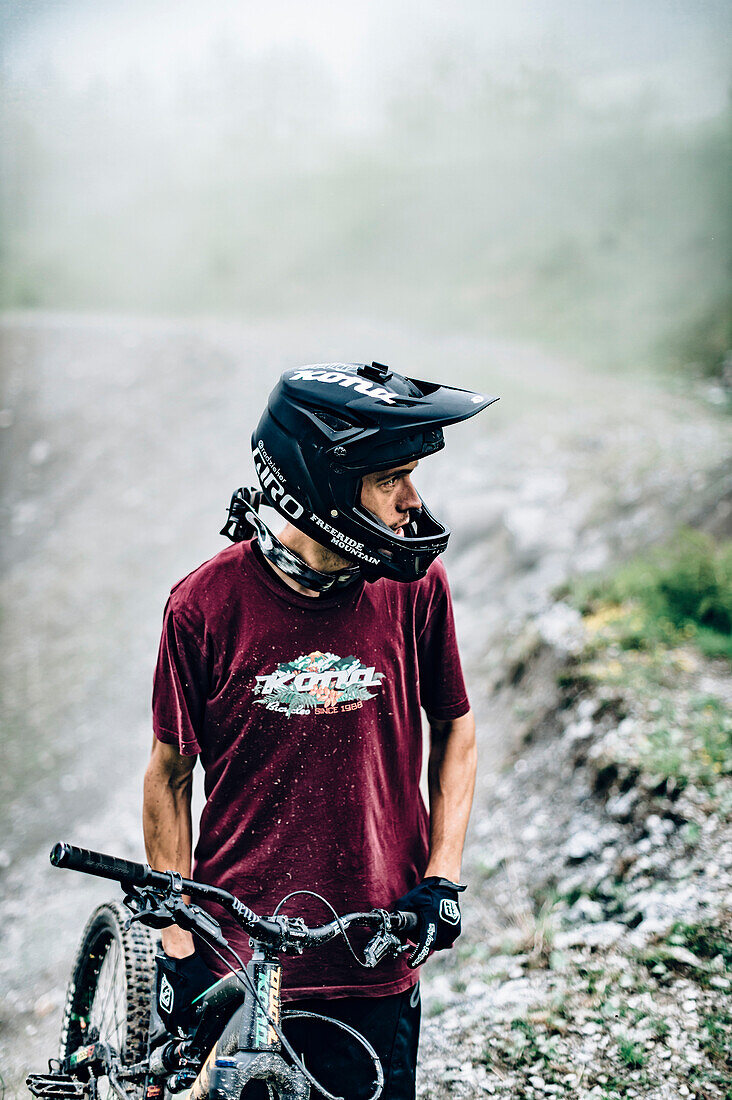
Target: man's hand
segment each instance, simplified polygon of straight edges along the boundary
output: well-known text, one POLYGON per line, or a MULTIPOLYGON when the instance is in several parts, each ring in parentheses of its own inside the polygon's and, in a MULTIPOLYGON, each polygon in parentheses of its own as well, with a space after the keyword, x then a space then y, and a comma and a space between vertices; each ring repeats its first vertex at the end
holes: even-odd
POLYGON ((185 959, 171 958, 161 953, 156 956, 157 967, 156 980, 156 1005, 158 1013, 166 1028, 171 1035, 185 1036, 195 1020, 195 1008, 192 1004, 193 1000, 216 982, 215 977, 197 954, 188 955, 185 959))
POLYGON ((450 948, 461 932, 461 916, 458 896, 466 887, 444 878, 430 876, 392 905, 392 910, 411 911, 417 913, 419 920, 416 946, 407 963, 413 969, 421 965, 432 951, 450 948))

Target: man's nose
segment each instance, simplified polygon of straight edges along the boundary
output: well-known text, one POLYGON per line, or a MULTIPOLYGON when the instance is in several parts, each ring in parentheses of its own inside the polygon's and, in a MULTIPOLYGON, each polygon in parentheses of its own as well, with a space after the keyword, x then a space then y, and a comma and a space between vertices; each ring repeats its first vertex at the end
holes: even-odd
POLYGON ((417 509, 421 508, 421 499, 409 477, 405 477, 400 483, 402 491, 399 496, 397 503, 398 510, 406 512, 412 509, 417 509))

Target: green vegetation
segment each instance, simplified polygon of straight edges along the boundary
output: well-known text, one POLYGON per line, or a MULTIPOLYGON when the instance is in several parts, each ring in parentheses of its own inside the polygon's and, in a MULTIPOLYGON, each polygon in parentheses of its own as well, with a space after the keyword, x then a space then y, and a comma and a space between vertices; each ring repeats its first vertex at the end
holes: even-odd
MULTIPOLYGON (((718 1067, 723 1067, 732 1070, 732 1014, 726 1011, 721 1011, 707 1014, 702 1021, 702 1045, 713 1064, 718 1067)), ((731 1077, 728 1083, 732 1083, 731 1077)))
POLYGON ((645 772, 659 777, 659 782, 665 779, 673 779, 677 788, 684 788, 690 781, 705 786, 712 786, 719 775, 732 775, 732 717, 718 700, 710 698, 690 704, 687 723, 682 727, 662 724, 651 730, 641 742, 640 761, 645 772))
MULTIPOLYGON (((627 563, 611 576, 579 580, 564 594, 583 614, 587 642, 578 660, 563 671, 561 683, 569 695, 598 689, 618 715, 618 738, 608 759, 597 760, 596 790, 625 789, 641 776, 644 787, 672 796, 690 785, 706 789, 724 813, 730 798, 729 784, 721 781, 732 775, 732 711, 719 695, 700 689, 705 657, 732 660, 732 541, 721 544, 698 532, 682 531, 673 543, 627 563)), ((698 828, 691 823, 684 838, 692 848, 699 841, 698 828)))
POLYGON ((674 925, 663 940, 639 953, 638 961, 647 968, 660 984, 668 984, 672 979, 674 972, 692 973, 696 982, 703 987, 708 987, 714 976, 732 972, 732 933, 730 929, 730 913, 715 921, 704 921, 692 924, 679 922, 674 925))
POLYGON ((684 529, 671 544, 623 565, 613 576, 578 581, 571 594, 572 600, 598 629, 599 641, 615 642, 625 649, 649 649, 656 645, 677 646, 692 643, 707 656, 725 656, 732 661, 732 540, 717 544, 711 537, 699 532, 684 529))
POLYGON ((525 1017, 517 1017, 511 1021, 509 1036, 504 1040, 493 1039, 485 1049, 484 1060, 486 1064, 513 1069, 531 1069, 535 1072, 540 1072, 547 1084, 561 1081, 562 1075, 568 1069, 558 1055, 556 1041, 553 1035, 563 1034, 566 1028, 563 1022, 557 1027, 552 1027, 552 1022, 544 1019, 538 1021, 525 1017))
POLYGON ((706 1013, 701 1022, 701 1045, 707 1060, 707 1064, 691 1067, 690 1076, 693 1081, 698 1081, 701 1086, 715 1085, 720 1091, 713 1094, 721 1096, 726 1100, 732 1100, 732 1016, 729 1011, 720 1010, 706 1013))
POLYGON ((692 924, 676 923, 667 938, 667 942, 685 947, 698 957, 707 960, 721 959, 724 969, 732 971, 732 913, 729 913, 729 920, 725 927, 721 923, 703 922, 692 924))
MULTIPOLYGON (((617 718, 616 734, 605 754, 594 759, 596 792, 621 792, 638 783, 649 791, 673 798, 690 786, 703 790, 723 816, 732 808, 732 708, 713 684, 727 675, 722 666, 708 668, 705 659, 732 660, 732 540, 722 544, 701 533, 683 530, 672 543, 628 562, 610 576, 585 578, 574 583, 563 595, 584 614, 585 644, 579 657, 562 670, 561 684, 570 698, 589 690, 604 699, 604 714, 611 706, 617 718)), ((683 837, 691 849, 699 843, 699 824, 688 822, 683 837)))
POLYGON ((622 1037, 618 1039, 618 1053, 621 1061, 630 1068, 635 1069, 643 1068, 647 1061, 647 1056, 642 1045, 627 1037, 622 1037))

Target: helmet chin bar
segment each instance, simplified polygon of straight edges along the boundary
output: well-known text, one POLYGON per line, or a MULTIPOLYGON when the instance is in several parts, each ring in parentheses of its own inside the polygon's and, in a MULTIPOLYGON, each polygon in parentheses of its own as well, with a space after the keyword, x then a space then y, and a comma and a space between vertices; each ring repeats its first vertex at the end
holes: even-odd
MULTIPOLYGON (((372 512, 360 505, 353 508, 353 517, 370 537, 369 542, 372 552, 390 568, 390 572, 398 571, 400 579, 408 582, 423 577, 432 562, 445 550, 451 531, 436 519, 422 501, 420 509, 410 509, 410 521, 403 529, 403 535, 398 535, 372 512)), ((362 568, 366 580, 372 580, 383 574, 376 568, 364 564, 362 568)))

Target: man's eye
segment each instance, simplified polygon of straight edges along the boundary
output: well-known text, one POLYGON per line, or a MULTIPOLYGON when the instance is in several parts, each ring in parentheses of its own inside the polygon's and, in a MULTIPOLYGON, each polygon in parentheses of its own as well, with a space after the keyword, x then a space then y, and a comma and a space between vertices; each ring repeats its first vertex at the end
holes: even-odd
POLYGON ((396 478, 392 478, 387 481, 381 483, 382 488, 390 488, 394 486, 396 482, 396 478))

